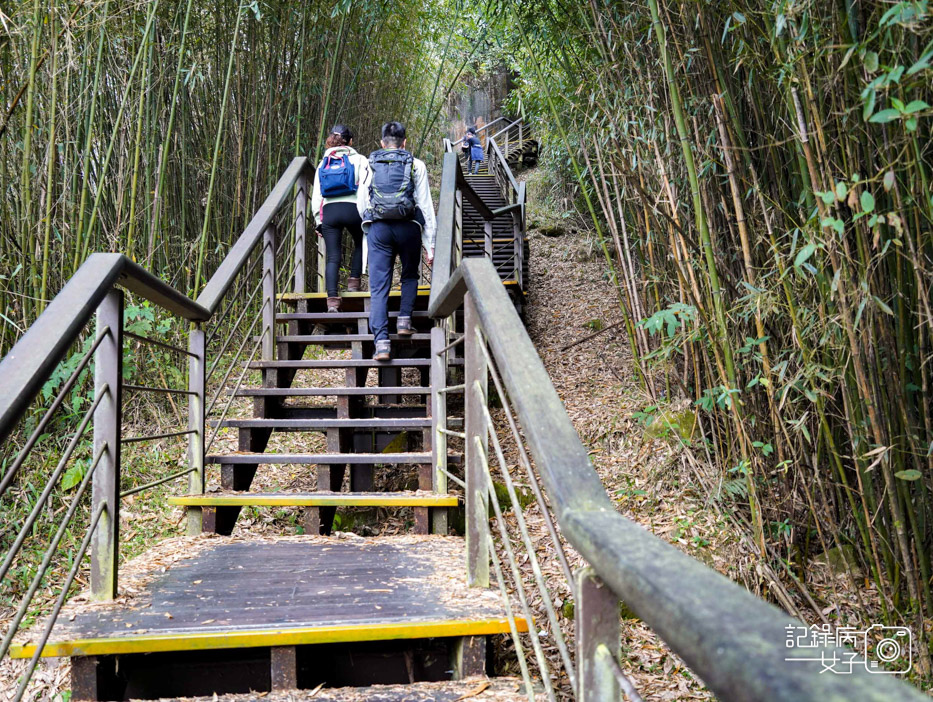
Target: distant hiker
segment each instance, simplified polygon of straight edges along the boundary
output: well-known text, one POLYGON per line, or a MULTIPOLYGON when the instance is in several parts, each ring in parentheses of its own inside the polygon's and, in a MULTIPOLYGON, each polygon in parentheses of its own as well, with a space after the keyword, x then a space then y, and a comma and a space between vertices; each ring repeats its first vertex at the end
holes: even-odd
POLYGON ((342 255, 342 237, 344 229, 350 232, 354 245, 351 257, 347 291, 354 292, 360 290, 363 265, 363 236, 362 221, 357 208, 358 186, 366 180, 369 169, 369 160, 352 148, 353 134, 346 126, 339 124, 334 126, 325 143, 326 150, 315 174, 312 198, 312 208, 319 234, 324 238, 326 252, 325 283, 327 294, 327 312, 339 312, 340 306, 338 287, 339 273, 342 255))
POLYGON ((478 173, 480 165, 484 159, 484 152, 480 141, 477 135, 477 131, 476 127, 472 126, 467 129, 466 134, 463 139, 462 149, 468 154, 468 173, 473 174, 478 173))
POLYGON ((397 332, 401 336, 410 336, 413 332, 411 318, 417 294, 420 248, 424 247, 426 264, 433 264, 436 229, 435 211, 430 192, 425 164, 406 150, 406 129, 400 122, 389 122, 382 126, 382 149, 373 152, 369 158, 369 180, 360 188, 357 205, 368 240, 368 258, 371 304, 369 325, 375 341, 375 360, 388 361, 391 357, 387 307, 396 256, 401 260, 401 296, 397 332))

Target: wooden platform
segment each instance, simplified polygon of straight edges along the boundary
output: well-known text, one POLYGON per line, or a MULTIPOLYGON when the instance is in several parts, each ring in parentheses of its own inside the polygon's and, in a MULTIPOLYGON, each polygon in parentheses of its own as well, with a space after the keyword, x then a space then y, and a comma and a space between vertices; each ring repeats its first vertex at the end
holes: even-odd
MULTIPOLYGON (((461 538, 433 536, 402 536, 371 539, 307 536, 248 539, 200 536, 169 539, 124 567, 121 582, 124 594, 112 603, 92 603, 76 598, 62 613, 42 656, 78 656, 200 650, 504 634, 510 629, 499 591, 468 588, 464 579, 464 542, 461 538)), ((31 657, 37 645, 19 640, 10 651, 13 658, 31 657)), ((527 623, 518 619, 519 630, 527 631, 527 623)))
MULTIPOLYGON (((507 677, 499 677, 490 679, 475 678, 461 681, 433 682, 424 682, 407 685, 376 685, 365 687, 316 688, 308 690, 273 691, 261 694, 264 702, 303 702, 310 700, 329 702, 340 700, 347 702, 457 702, 461 700, 474 700, 478 702, 507 702, 527 700, 528 696, 520 679, 507 677)), ((252 702, 258 698, 255 693, 216 695, 207 697, 165 699, 160 702, 252 702)), ((536 690, 535 699, 546 699, 544 693, 536 690)))

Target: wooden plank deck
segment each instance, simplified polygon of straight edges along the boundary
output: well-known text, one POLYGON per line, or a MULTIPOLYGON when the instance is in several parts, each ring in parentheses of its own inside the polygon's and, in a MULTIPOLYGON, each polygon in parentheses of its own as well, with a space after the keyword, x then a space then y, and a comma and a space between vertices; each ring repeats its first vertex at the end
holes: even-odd
MULTIPOLYGON (((72 602, 62 613, 42 656, 64 656, 197 650, 496 634, 510 631, 505 609, 498 591, 467 588, 463 577, 464 543, 460 538, 437 536, 402 536, 374 539, 307 536, 248 539, 200 536, 171 539, 124 567, 122 597, 108 603, 72 602)), ((31 657, 37 646, 29 641, 18 641, 11 650, 12 657, 31 657)), ((518 621, 520 631, 528 630, 524 620, 518 621)))
MULTIPOLYGON (((329 702, 340 700, 346 702, 456 702, 460 700, 474 699, 478 702, 510 702, 529 699, 520 678, 497 677, 491 679, 475 678, 459 681, 433 682, 421 682, 405 685, 375 685, 364 687, 317 688, 306 690, 292 690, 264 692, 261 698, 266 702, 304 702, 308 700, 329 702)), ((254 702, 257 698, 256 693, 218 695, 203 697, 164 699, 160 702, 254 702)), ((534 698, 544 700, 547 696, 537 689, 534 698)))

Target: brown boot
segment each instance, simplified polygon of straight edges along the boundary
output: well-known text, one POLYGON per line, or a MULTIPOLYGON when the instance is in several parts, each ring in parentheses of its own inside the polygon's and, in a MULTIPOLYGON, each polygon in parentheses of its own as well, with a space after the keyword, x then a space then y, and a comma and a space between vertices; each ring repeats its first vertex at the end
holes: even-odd
POLYGON ((347 292, 359 292, 361 289, 361 278, 350 277, 348 279, 347 292))
POLYGON ((341 297, 333 297, 327 296, 327 313, 335 313, 340 311, 341 297))

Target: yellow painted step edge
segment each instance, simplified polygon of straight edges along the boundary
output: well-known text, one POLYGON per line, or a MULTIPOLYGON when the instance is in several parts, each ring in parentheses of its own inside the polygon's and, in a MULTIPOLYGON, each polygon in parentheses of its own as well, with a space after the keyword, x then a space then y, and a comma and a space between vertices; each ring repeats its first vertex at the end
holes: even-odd
MULTIPOLYGON (((453 620, 395 623, 362 623, 354 625, 309 626, 290 629, 266 629, 184 633, 175 635, 159 634, 92 639, 78 639, 47 644, 42 651, 42 657, 82 656, 239 648, 421 638, 490 635, 510 632, 508 618, 480 620, 453 620)), ((11 658, 26 658, 34 655, 37 645, 30 643, 13 645, 10 650, 11 658)), ((515 621, 518 632, 526 632, 528 628, 525 618, 519 618, 515 621)))
POLYGON ((199 495, 173 496, 168 498, 169 504, 187 506, 365 506, 414 507, 457 507, 458 501, 457 495, 431 496, 398 496, 394 497, 368 496, 364 497, 318 496, 296 496, 292 495, 270 496, 252 496, 245 494, 241 496, 221 496, 199 495))

